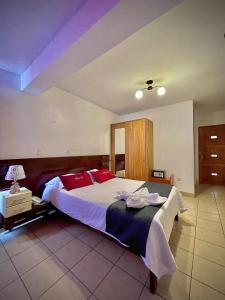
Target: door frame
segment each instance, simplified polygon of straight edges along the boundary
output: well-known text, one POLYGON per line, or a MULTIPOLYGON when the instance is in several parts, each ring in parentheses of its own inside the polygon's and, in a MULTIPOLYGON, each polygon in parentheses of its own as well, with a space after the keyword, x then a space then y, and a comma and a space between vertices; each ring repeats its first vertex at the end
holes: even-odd
POLYGON ((111 169, 112 173, 114 174, 116 173, 116 169, 115 152, 115 129, 124 128, 125 130, 125 170, 126 170, 127 152, 127 122, 123 122, 119 123, 111 124, 110 135, 110 151, 111 169))

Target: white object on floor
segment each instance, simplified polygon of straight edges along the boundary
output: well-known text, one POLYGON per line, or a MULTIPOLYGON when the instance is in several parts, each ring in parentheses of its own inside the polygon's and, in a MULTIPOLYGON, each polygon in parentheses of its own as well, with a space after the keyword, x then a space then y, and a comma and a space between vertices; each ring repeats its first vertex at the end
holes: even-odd
MULTIPOLYGON (((116 201, 115 196, 118 191, 127 191, 128 193, 132 193, 138 189, 145 182, 135 180, 115 178, 102 183, 95 183, 92 185, 76 189, 70 191, 62 190, 59 191, 55 190, 44 192, 42 198, 43 199, 51 201, 54 206, 71 217, 105 233, 106 225, 106 215, 107 209, 112 203, 116 201)), ((146 266, 159 278, 166 274, 170 274, 176 271, 176 264, 168 243, 175 217, 178 213, 186 208, 186 207, 181 194, 176 187, 173 187, 167 200, 155 215, 152 221, 147 239, 146 250, 146 256, 142 258, 146 266)))

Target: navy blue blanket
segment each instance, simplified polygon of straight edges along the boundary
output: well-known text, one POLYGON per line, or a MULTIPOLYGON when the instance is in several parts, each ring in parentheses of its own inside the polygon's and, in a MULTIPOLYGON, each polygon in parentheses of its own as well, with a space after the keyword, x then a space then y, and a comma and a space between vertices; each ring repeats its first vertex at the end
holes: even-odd
MULTIPOLYGON (((147 206, 143 208, 127 208, 125 200, 118 200, 110 205, 107 210, 106 217, 106 231, 115 237, 121 242, 129 246, 132 251, 139 255, 145 256, 146 248, 146 244, 148 236, 150 226, 153 218, 162 205, 154 206, 147 206)), ((149 193, 159 193, 159 195, 168 198, 172 188, 172 186, 167 184, 162 184, 150 182, 145 182, 138 190, 147 186, 149 193)))

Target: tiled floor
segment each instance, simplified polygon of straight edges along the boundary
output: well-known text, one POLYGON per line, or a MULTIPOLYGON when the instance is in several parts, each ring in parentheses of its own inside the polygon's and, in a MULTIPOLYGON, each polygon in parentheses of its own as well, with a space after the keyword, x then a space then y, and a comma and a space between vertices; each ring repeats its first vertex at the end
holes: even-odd
POLYGON ((49 219, 41 219, 11 232, 0 235, 0 300, 48 299, 63 300, 95 299, 106 300, 114 299, 119 300, 126 299, 155 300, 166 299, 183 300, 187 299, 196 300, 225 300, 225 187, 212 187, 202 186, 198 198, 186 197, 185 198, 190 209, 185 214, 181 215, 179 221, 175 222, 170 241, 170 245, 178 267, 177 272, 171 276, 166 276, 159 281, 157 295, 152 295, 148 289, 148 271, 143 264, 142 260, 102 234, 66 217, 53 216, 49 219))

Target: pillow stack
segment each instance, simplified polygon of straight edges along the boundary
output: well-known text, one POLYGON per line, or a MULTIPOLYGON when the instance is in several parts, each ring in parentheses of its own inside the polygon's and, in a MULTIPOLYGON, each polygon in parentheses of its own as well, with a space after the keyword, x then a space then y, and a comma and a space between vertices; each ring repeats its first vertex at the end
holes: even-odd
POLYGON ((84 187, 90 185, 91 185, 95 182, 100 183, 102 183, 116 177, 109 170, 105 169, 97 170, 99 169, 93 169, 91 170, 74 174, 67 174, 58 176, 53 178, 53 179, 46 183, 46 186, 51 186, 55 188, 53 189, 60 190, 64 188, 68 191, 72 190, 73 189, 84 187))

